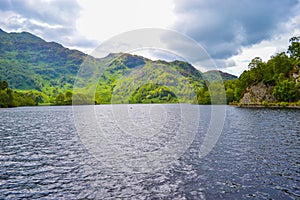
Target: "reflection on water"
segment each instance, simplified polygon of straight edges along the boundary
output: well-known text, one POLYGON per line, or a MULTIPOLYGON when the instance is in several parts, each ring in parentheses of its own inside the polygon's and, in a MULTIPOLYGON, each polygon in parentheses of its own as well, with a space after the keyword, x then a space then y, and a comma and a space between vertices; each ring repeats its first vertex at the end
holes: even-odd
MULTIPOLYGON (((90 198, 105 199, 125 198, 148 199, 162 198, 173 199, 245 199, 249 198, 266 199, 300 199, 299 181, 300 155, 300 110, 252 109, 243 109, 232 107, 227 107, 227 114, 224 128, 217 144, 207 157, 199 159, 199 150, 210 119, 210 106, 194 106, 200 109, 200 126, 193 142, 186 152, 176 161, 169 166, 154 173, 133 173, 122 171, 111 170, 109 166, 97 161, 86 149, 75 129, 72 112, 72 107, 34 107, 6 109, 0 109, 0 199, 7 199, 26 198, 31 199, 40 198, 55 199, 59 198, 74 199, 90 198)), ((161 120, 151 122, 156 125, 169 119, 165 116, 158 116, 161 120)), ((108 132, 112 131, 108 122, 104 128, 108 132)), ((152 113, 157 114, 157 110, 153 109, 152 113)), ((156 128, 149 126, 149 131, 156 128)), ((139 124, 144 121, 134 121, 139 124)), ((149 136, 145 135, 144 139, 149 136)))
POLYGON ((133 173, 140 172, 154 173, 156 171, 168 166, 182 155, 191 144, 195 136, 198 132, 200 111, 198 106, 194 106, 189 104, 154 104, 150 105, 140 104, 130 105, 114 105, 74 107, 75 124, 81 140, 91 154, 104 165, 115 171, 124 171, 133 173))

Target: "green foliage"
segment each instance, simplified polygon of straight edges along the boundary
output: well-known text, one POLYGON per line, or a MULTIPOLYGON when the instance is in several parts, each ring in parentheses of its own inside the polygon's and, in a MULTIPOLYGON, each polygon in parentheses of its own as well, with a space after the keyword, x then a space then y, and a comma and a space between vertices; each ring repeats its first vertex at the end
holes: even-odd
POLYGON ((289 53, 291 58, 294 60, 299 60, 300 56, 300 36, 296 37, 292 37, 289 41, 291 42, 291 45, 289 47, 287 52, 289 53))
POLYGON ((66 91, 65 97, 67 101, 71 101, 72 99, 73 94, 72 91, 66 91))
POLYGON ((288 77, 289 74, 288 73, 291 69, 293 66, 292 60, 283 52, 276 55, 271 57, 271 58, 267 63, 267 67, 270 68, 271 72, 273 72, 273 77, 272 75, 273 80, 277 80, 279 75, 281 74, 284 77, 288 77))
POLYGON ((57 102, 55 103, 60 105, 61 103, 62 105, 65 99, 65 95, 63 93, 59 93, 56 97, 55 101, 57 102))
POLYGON ((264 100, 263 102, 262 100, 262 104, 264 107, 268 107, 269 106, 268 102, 264 100))
POLYGON ((9 97, 6 91, 2 90, 0 90, 0 107, 8 107, 10 105, 9 98, 9 97))
POLYGON ((280 106, 285 108, 288 104, 287 102, 280 102, 280 106))
POLYGON ((5 81, 0 82, 0 83, 4 83, 5 87, 1 87, 0 90, 0 107, 3 108, 21 106, 33 106, 37 105, 41 98, 41 96, 35 93, 31 92, 18 92, 11 89, 10 89, 5 81))
POLYGON ((300 92, 297 90, 296 89, 296 85, 294 81, 292 80, 285 80, 283 81, 278 83, 274 88, 273 93, 279 101, 282 101, 291 102, 295 101, 299 99, 300 92))
MULTIPOLYGON (((271 57, 267 62, 263 62, 261 58, 255 57, 249 64, 249 69, 243 72, 239 78, 232 83, 226 84, 225 82, 225 87, 231 89, 227 89, 226 92, 228 100, 239 101, 243 96, 247 88, 260 82, 263 82, 264 84, 274 88, 273 90, 273 94, 276 98, 277 101, 291 102, 300 100, 300 85, 292 76, 293 72, 299 73, 299 67, 300 37, 294 37, 290 39, 291 44, 288 48, 289 57, 285 52, 279 53, 271 57), (234 96, 232 96, 232 89, 234 92, 234 96)), ((267 102, 261 102, 266 105, 267 102)))
MULTIPOLYGON (((171 102, 192 102, 195 95, 195 91, 199 88, 203 87, 204 82, 201 78, 201 73, 187 63, 180 61, 175 61, 170 63, 163 61, 155 61, 145 60, 145 65, 133 70, 126 68, 123 69, 126 73, 116 75, 104 72, 105 80, 111 80, 109 84, 102 83, 103 78, 100 79, 96 95, 96 101, 100 103, 103 97, 107 97, 111 94, 110 99, 111 103, 124 103, 128 102, 137 103, 155 103, 162 102, 160 103, 171 102), (173 92, 176 96, 177 100, 174 99, 173 92), (181 67, 188 70, 184 71, 181 67), (110 77, 118 77, 114 79, 110 77), (197 71, 196 75, 193 73, 197 71)), ((109 71, 110 67, 106 70, 109 71)))
POLYGON ((226 94, 224 86, 222 82, 213 82, 209 83, 209 89, 211 101, 211 103, 216 104, 226 104, 226 94))
POLYGON ((170 62, 162 61, 152 61, 143 57, 135 55, 121 53, 115 54, 111 54, 104 58, 98 59, 90 57, 83 53, 76 50, 70 50, 54 42, 47 42, 40 38, 26 32, 18 33, 7 33, 0 30, 0 80, 6 80, 6 82, 0 82, 0 107, 6 107, 28 105, 34 105, 47 103, 52 104, 67 105, 72 104, 72 100, 76 104, 101 103, 125 103, 129 101, 134 103, 141 102, 147 103, 164 102, 191 102, 205 104, 211 103, 211 96, 213 96, 215 102, 222 102, 222 96, 226 95, 228 101, 234 100, 238 100, 236 94, 239 93, 236 86, 238 84, 234 81, 226 86, 226 94, 220 95, 224 89, 223 85, 211 82, 219 81, 221 75, 222 80, 230 80, 237 77, 218 71, 210 71, 203 74, 187 62, 177 61, 170 62), (77 73, 83 61, 88 62, 88 68, 81 68, 81 76, 77 78, 77 73), (211 83, 211 90, 210 92, 202 76, 208 76, 206 77, 211 83), (76 80, 79 91, 73 91, 73 86, 75 78, 76 80), (97 82, 96 91, 91 91, 91 85, 97 82), (12 89, 8 89, 9 84, 12 89), (94 73, 96 68, 97 73, 94 73))
POLYGON ((230 88, 229 87, 226 91, 226 93, 227 103, 235 101, 235 99, 234 90, 230 88))
POLYGON ((240 100, 236 97, 240 95, 236 95, 236 85, 238 80, 229 80, 224 83, 226 93, 227 103, 234 102, 240 100))
POLYGON ((196 103, 201 104, 211 104, 211 100, 209 90, 208 92, 207 88, 202 88, 198 90, 197 91, 197 98, 196 103))
POLYGON ((0 80, 6 80, 12 89, 31 90, 37 90, 49 96, 53 95, 48 88, 54 87, 64 91, 72 88, 77 72, 86 55, 76 50, 70 50, 54 42, 46 42, 40 38, 26 32, 18 33, 7 33, 1 30, 0 33, 0 80))
POLYGON ((4 90, 8 88, 8 83, 5 81, 0 81, 0 90, 4 90))
POLYGON ((133 93, 131 97, 130 98, 130 102, 128 103, 174 103, 178 102, 178 99, 174 93, 168 88, 164 86, 157 84, 153 83, 149 83, 140 87, 135 91, 133 93))

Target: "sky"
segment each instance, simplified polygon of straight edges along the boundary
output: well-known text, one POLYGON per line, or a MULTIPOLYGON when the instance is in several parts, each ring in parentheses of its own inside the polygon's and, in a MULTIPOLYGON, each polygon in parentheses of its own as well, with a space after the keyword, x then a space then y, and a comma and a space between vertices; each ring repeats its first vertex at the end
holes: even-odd
MULTIPOLYGON (((239 75, 246 70, 251 59, 259 55, 266 62, 272 55, 287 50, 290 38, 294 36, 300 36, 300 0, 209 0, 108 0, 52 0, 0 0, 0 28, 8 32, 15 32, 28 31, 48 41, 54 41, 60 43, 66 47, 80 50, 86 53, 90 53, 102 43, 119 34, 141 28, 159 28, 176 31, 192 39, 204 48, 220 70, 234 74, 239 75)), ((188 52, 188 46, 181 46, 180 48, 188 52)), ((155 57, 155 55, 148 52, 149 57, 155 57)))

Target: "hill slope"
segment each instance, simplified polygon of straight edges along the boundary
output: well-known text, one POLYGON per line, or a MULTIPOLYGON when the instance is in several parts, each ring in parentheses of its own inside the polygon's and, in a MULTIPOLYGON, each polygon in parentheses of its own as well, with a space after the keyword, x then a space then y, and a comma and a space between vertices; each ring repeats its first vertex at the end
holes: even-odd
POLYGON ((67 89, 72 87, 74 79, 76 75, 80 65, 86 56, 84 53, 76 50, 70 50, 55 42, 47 42, 42 39, 27 32, 17 33, 7 33, 1 30, 0 31, 0 80, 6 80, 13 89, 34 89, 46 92, 45 89, 63 88, 67 89))
MULTIPOLYGON (((94 99, 97 103, 124 102, 129 102, 133 103, 142 102, 164 102, 197 101, 201 97, 201 93, 207 93, 207 87, 202 77, 203 74, 188 63, 180 61, 167 62, 165 61, 153 61, 143 57, 135 55, 121 53, 108 55, 106 58, 99 59, 93 58, 79 51, 66 48, 59 44, 54 42, 47 42, 40 38, 27 32, 17 33, 7 33, 0 29, 0 80, 6 80, 12 89, 23 90, 35 90, 37 94, 41 95, 38 102, 69 103, 72 97, 72 92, 75 80, 77 80, 78 91, 83 93, 91 88, 87 83, 96 83, 97 87, 96 91, 89 91, 95 93, 94 99), (77 77, 78 70, 87 57, 93 63, 90 69, 86 70, 85 75, 77 77), (132 82, 140 87, 131 87, 132 82), (92 70, 98 71, 98 73, 93 72, 92 70)), ((223 78, 229 75, 221 73, 223 78)))

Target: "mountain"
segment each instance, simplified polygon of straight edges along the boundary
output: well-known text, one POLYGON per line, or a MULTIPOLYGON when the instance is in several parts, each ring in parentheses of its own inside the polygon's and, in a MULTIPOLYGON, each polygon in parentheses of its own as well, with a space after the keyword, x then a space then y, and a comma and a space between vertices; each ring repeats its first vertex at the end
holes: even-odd
MULTIPOLYGON (((99 103, 145 103, 182 102, 193 102, 198 103, 202 96, 208 97, 208 92, 207 85, 202 76, 204 75, 215 78, 217 73, 220 73, 223 79, 233 79, 233 76, 222 72, 210 72, 202 73, 186 62, 180 61, 167 62, 162 60, 154 61, 141 56, 124 53, 112 53, 104 58, 94 58, 77 50, 73 50, 66 48, 59 44, 54 42, 47 42, 41 38, 27 32, 15 33, 7 33, 0 29, 0 81, 6 81, 11 88, 20 91, 34 91, 34 95, 40 95, 36 99, 41 103, 49 102, 59 104, 70 103, 73 94, 80 99, 89 99, 94 102, 99 103), (84 68, 80 68, 83 64, 84 68), (73 88, 75 83, 76 88, 73 88)), ((210 102, 209 101, 200 101, 208 103, 210 102)))
POLYGON ((13 89, 35 89, 41 91, 45 91, 45 88, 49 89, 60 88, 68 89, 72 88, 74 80, 80 65, 87 55, 77 50, 70 50, 55 42, 47 42, 36 36, 27 32, 17 33, 7 33, 0 29, 0 80, 6 80, 13 89))
MULTIPOLYGON (((180 61, 167 62, 162 60, 154 61, 141 56, 124 53, 117 54, 110 54, 106 59, 110 58, 106 64, 100 76, 98 75, 89 79, 90 80, 97 79, 97 86, 95 96, 95 101, 98 103, 153 103, 176 102, 191 102, 195 101, 196 95, 195 91, 205 86, 205 83, 200 72, 188 63, 180 61)), ((91 95, 95 92, 91 91, 91 95)), ((85 82, 89 82, 87 79, 85 82)))
POLYGON ((203 72, 203 76, 209 80, 209 81, 225 81, 223 82, 230 80, 234 80, 238 78, 237 76, 224 72, 223 72, 219 70, 212 70, 208 71, 204 73, 203 72), (220 76, 223 79, 221 80, 220 80, 220 76))

